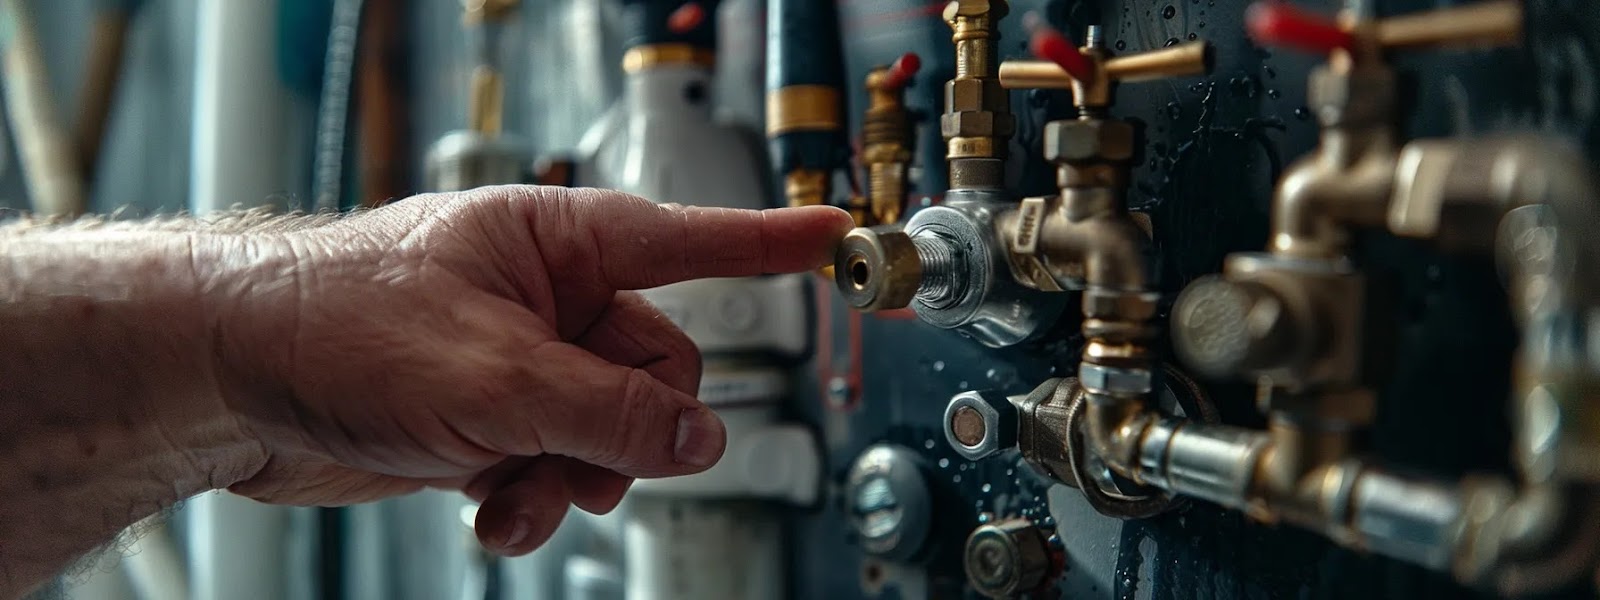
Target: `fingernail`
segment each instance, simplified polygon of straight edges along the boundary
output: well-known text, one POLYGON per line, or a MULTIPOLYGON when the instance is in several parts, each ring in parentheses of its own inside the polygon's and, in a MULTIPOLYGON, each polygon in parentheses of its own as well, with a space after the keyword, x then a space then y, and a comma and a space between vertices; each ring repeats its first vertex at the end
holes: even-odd
POLYGON ((678 421, 674 452, 674 457, 677 463, 697 467, 709 467, 719 459, 722 452, 722 428, 716 417, 707 409, 686 409, 681 412, 678 421))
POLYGON ((513 521, 511 531, 501 545, 505 549, 511 549, 521 542, 528 536, 530 529, 529 519, 525 516, 517 515, 513 521))

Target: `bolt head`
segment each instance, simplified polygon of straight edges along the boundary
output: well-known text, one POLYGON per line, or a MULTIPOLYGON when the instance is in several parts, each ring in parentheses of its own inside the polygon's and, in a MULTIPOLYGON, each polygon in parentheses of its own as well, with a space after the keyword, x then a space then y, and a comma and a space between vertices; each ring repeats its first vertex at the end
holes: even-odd
POLYGON ((956 395, 946 407, 944 425, 947 441, 954 450, 969 460, 979 460, 999 453, 1016 445, 1019 413, 1007 396, 996 391, 972 391, 956 395))
POLYGON ((1081 119, 1052 121, 1046 125, 1044 143, 1044 157, 1051 162, 1064 163, 1087 161, 1123 161, 1133 158, 1135 146, 1134 126, 1124 121, 1112 119, 1081 119))

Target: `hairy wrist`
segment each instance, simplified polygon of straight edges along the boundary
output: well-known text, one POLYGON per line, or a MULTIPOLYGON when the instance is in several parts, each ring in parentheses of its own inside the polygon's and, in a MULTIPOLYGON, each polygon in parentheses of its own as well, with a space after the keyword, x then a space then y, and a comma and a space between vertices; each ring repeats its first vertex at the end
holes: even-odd
POLYGON ((0 407, 9 417, 0 421, 0 455, 9 467, 0 472, 0 490, 9 500, 0 506, 0 566, 5 566, 0 591, 24 591, 137 520, 193 494, 225 486, 254 474, 267 459, 260 445, 226 407, 223 377, 219 375, 213 311, 206 297, 208 285, 229 271, 226 240, 196 232, 150 231, 125 226, 0 231, 0 407))

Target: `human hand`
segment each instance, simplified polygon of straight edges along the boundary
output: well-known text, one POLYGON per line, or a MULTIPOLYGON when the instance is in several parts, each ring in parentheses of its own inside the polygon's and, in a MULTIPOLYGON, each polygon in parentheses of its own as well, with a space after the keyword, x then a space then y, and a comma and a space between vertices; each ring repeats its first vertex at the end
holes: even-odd
POLYGON ((702 471, 719 459, 725 444, 723 424, 695 397, 701 370, 694 344, 634 291, 688 279, 805 271, 824 264, 851 222, 842 210, 818 208, 761 212, 660 206, 612 191, 499 186, 460 194, 422 196, 323 226, 274 234, 215 238, 213 267, 203 279, 225 404, 268 454, 264 469, 228 489, 266 502, 328 505, 367 501, 431 486, 457 488, 482 501, 476 529, 486 548, 512 556, 533 550, 551 535, 570 503, 597 514, 613 509, 634 477, 676 476, 702 471))

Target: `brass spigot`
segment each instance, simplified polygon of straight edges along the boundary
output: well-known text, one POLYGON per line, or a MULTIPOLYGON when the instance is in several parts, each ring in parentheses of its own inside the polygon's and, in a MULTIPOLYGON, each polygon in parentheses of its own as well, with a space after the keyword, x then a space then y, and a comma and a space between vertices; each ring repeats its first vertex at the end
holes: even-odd
POLYGON ((941 116, 941 132, 947 143, 946 157, 949 162, 949 188, 954 189, 1001 189, 1004 185, 1004 161, 1009 140, 1015 129, 1015 121, 1009 110, 1009 97, 998 81, 995 59, 999 33, 995 24, 1010 11, 1006 0, 955 0, 946 5, 942 17, 952 29, 956 55, 956 75, 945 86, 945 111, 941 116))
POLYGON ((1228 258, 1223 277, 1198 282, 1179 299, 1173 311, 1175 346, 1187 362, 1215 376, 1264 377, 1271 386, 1298 394, 1318 389, 1346 395, 1365 385, 1361 356, 1364 291, 1363 278, 1348 265, 1347 248, 1353 229, 1386 229, 1406 236, 1417 219, 1407 209, 1408 179, 1396 124, 1395 74, 1383 59, 1386 51, 1424 47, 1499 45, 1520 38, 1521 10, 1515 1, 1495 1, 1374 21, 1362 21, 1349 16, 1339 24, 1326 22, 1282 4, 1253 6, 1250 21, 1252 35, 1265 44, 1290 46, 1327 54, 1328 62, 1312 73, 1307 96, 1322 126, 1320 147, 1285 171, 1273 198, 1271 242, 1267 254, 1242 254, 1228 258), (1231 336, 1218 333, 1217 314, 1251 315, 1247 330, 1231 336))
POLYGON ((868 193, 865 210, 857 218, 857 226, 866 226, 897 223, 901 217, 907 193, 907 173, 912 156, 913 133, 909 115, 904 103, 904 90, 920 66, 918 55, 908 53, 890 65, 876 67, 866 76, 865 87, 868 92, 868 105, 863 116, 861 161, 867 171, 868 193))

